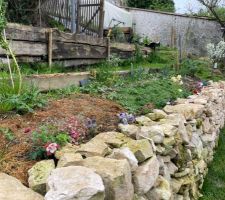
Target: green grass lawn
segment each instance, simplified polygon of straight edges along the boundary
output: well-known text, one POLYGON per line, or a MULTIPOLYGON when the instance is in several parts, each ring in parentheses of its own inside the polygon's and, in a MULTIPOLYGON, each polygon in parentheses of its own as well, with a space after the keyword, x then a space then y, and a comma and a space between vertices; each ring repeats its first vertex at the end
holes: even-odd
POLYGON ((225 200, 225 129, 223 129, 221 133, 218 149, 217 147, 214 159, 214 161, 210 164, 209 168, 209 172, 205 180, 202 192, 203 196, 200 200, 225 200))

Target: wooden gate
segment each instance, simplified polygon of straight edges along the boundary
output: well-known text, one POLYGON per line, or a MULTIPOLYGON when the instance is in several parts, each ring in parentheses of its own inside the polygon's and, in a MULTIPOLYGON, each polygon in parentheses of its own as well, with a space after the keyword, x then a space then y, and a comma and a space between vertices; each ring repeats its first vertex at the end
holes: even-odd
POLYGON ((43 15, 47 15, 53 19, 64 25, 66 28, 71 30, 75 28, 72 27, 76 27, 75 33, 79 34, 84 34, 94 36, 103 37, 104 12, 104 0, 42 0, 41 8, 40 9, 40 13, 43 15))
POLYGON ((85 33, 85 34, 94 36, 103 37, 104 14, 104 0, 77 0, 77 18, 76 27, 77 33, 85 33))

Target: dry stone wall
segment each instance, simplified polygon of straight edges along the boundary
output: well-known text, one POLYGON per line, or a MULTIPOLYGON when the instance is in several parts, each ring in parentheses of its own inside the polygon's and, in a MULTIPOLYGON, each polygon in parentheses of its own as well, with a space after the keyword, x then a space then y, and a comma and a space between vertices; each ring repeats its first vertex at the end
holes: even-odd
MULTIPOLYGON (((75 199, 82 200, 179 200, 191 200, 199 198, 205 175, 207 174, 208 164, 213 160, 213 156, 219 137, 220 129, 224 126, 225 106, 225 82, 218 82, 204 88, 201 94, 190 96, 186 99, 178 99, 175 105, 168 105, 162 110, 155 110, 145 116, 138 117, 136 124, 128 125, 119 125, 120 132, 111 132, 101 133, 87 143, 80 146, 74 146, 69 144, 56 153, 56 157, 59 161, 56 167, 52 167, 52 162, 48 161, 43 161, 35 165, 29 172, 29 183, 32 189, 39 193, 43 194, 43 184, 45 184, 47 193, 43 199, 48 200, 71 200, 75 199), (42 169, 52 169, 49 176, 49 170, 46 171, 42 169)), ((0 190, 0 195, 5 188, 1 183, 0 190)), ((2 174, 0 178, 3 177, 4 183, 8 181, 2 174)))

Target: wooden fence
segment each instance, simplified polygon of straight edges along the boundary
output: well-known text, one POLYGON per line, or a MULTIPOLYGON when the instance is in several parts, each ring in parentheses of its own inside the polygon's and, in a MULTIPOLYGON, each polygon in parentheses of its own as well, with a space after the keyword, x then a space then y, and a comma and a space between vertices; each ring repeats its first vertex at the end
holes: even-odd
MULTIPOLYGON (((28 26, 21 25, 17 24, 8 24, 6 31, 7 38, 9 41, 11 47, 19 60, 23 62, 44 61, 44 62, 49 61, 49 62, 54 61, 62 62, 66 66, 71 66, 83 64, 91 64, 99 62, 103 59, 107 58, 108 54, 108 44, 107 39, 101 38, 96 38, 89 36, 85 35, 73 34, 61 32, 55 29, 50 29, 28 26)), ((0 57, 3 61, 6 55, 4 50, 0 48, 0 57)))
POLYGON ((46 0, 42 1, 40 10, 42 15, 51 17, 55 20, 62 24, 67 28, 78 34, 82 33, 83 34, 94 36, 103 37, 104 12, 104 0, 46 0))

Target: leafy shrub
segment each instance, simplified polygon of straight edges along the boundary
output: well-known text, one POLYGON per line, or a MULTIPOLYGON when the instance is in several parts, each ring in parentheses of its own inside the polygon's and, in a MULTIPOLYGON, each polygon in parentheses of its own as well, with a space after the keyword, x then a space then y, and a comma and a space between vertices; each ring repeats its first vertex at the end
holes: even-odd
POLYGON ((23 87, 22 89, 22 93, 20 94, 17 93, 17 88, 16 90, 17 84, 15 88, 12 88, 10 84, 6 82, 8 81, 7 80, 3 80, 0 84, 0 112, 5 113, 3 112, 14 111, 20 114, 23 114, 27 112, 33 112, 33 109, 42 107, 46 104, 46 100, 45 99, 38 90, 34 87, 23 87))
POLYGON ((68 142, 70 141, 70 138, 68 134, 62 131, 59 131, 57 127, 49 125, 44 125, 46 126, 42 126, 32 133, 32 140, 33 144, 32 146, 32 150, 30 154, 30 158, 34 160, 39 159, 44 159, 48 157, 48 155, 46 149, 49 145, 53 143, 58 145, 63 146, 68 142))
POLYGON ((119 27, 113 27, 112 30, 111 35, 112 33, 112 39, 116 42, 125 42, 126 41, 125 36, 121 28, 119 27))

